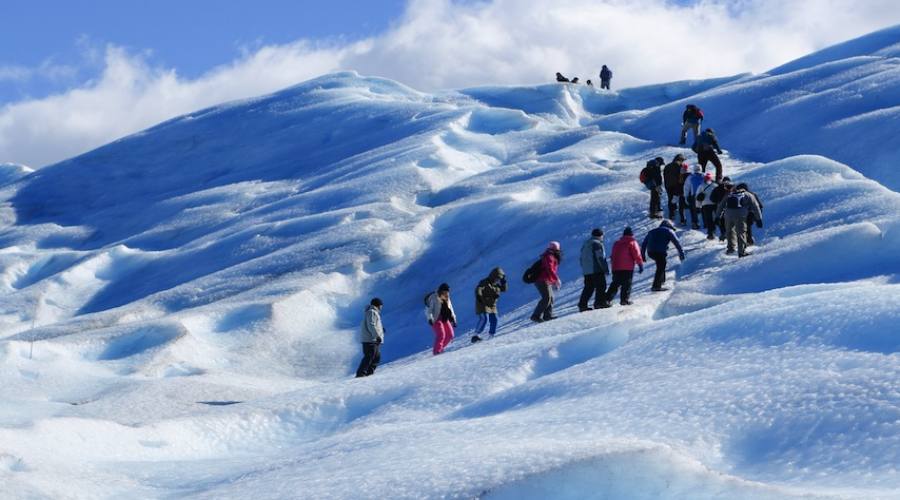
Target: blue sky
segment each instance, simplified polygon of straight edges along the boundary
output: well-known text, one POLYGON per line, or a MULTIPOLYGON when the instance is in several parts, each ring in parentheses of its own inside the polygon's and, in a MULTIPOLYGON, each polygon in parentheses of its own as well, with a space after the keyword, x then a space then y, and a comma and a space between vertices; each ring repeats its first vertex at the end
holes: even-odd
POLYGON ((45 64, 44 72, 36 70, 27 77, 0 79, 0 102, 44 95, 64 88, 99 71, 103 63, 94 56, 107 44, 112 43, 134 51, 151 51, 150 59, 158 64, 175 68, 183 77, 194 78, 215 66, 228 63, 245 50, 252 50, 262 45, 288 43, 298 39, 359 39, 375 35, 387 29, 390 23, 402 14, 405 0, 259 0, 252 1, 209 0, 2 0, 3 26, 0 30, 0 68, 39 68, 45 64))
POLYGON ((40 167, 60 161, 184 113, 229 101, 270 93, 326 73, 349 70, 393 79, 419 90, 429 91, 487 85, 529 85, 551 82, 556 71, 586 79, 596 75, 603 63, 614 69, 613 90, 631 86, 762 72, 830 45, 900 23, 896 0, 575 0, 68 0, 0 0, 0 160, 40 167))

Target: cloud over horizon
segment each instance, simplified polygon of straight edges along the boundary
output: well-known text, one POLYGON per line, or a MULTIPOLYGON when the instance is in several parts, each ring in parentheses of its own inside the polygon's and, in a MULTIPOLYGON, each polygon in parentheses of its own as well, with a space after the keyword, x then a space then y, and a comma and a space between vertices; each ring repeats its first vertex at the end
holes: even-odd
MULTIPOLYGON (((441 0, 411 0, 402 18, 381 35, 355 42, 299 40, 288 44, 265 46, 246 53, 194 79, 180 77, 174 69, 156 66, 146 53, 135 54, 113 45, 106 47, 100 74, 57 95, 8 103, 0 107, 0 162, 11 161, 38 167, 68 158, 175 116, 226 101, 269 93, 331 71, 346 70, 391 78, 423 91, 494 84, 531 84, 549 82, 555 70, 584 79, 594 77, 603 63, 614 69, 613 89, 629 86, 764 71, 824 47, 899 23, 900 13, 891 0, 798 0, 787 2, 772 0, 701 0, 686 4, 663 0, 498 0, 481 2, 441 0)), ((37 69, 0 67, 0 74, 8 78, 24 78, 37 69)))

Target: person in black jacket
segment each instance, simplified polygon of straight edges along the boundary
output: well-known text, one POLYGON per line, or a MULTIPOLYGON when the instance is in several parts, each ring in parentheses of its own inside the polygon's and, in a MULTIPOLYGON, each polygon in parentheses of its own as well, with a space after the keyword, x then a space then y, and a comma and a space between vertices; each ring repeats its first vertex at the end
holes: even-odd
POLYGON ((570 82, 570 80, 562 75, 561 73, 557 72, 556 75, 556 81, 562 83, 566 82, 570 82))
POLYGON ((678 211, 681 225, 685 225, 686 221, 684 212, 686 204, 683 193, 684 179, 687 168, 686 159, 682 154, 677 154, 674 158, 672 162, 666 165, 663 170, 663 175, 665 188, 667 195, 667 204, 670 219, 674 221, 676 208, 678 211))
POLYGON ((603 65, 599 75, 601 80, 601 89, 609 90, 611 81, 613 74, 611 70, 605 65, 603 65))
MULTIPOLYGON (((713 191, 711 195, 711 201, 717 205, 735 188, 729 176, 725 176, 720 184, 713 191)), ((723 218, 716 218, 715 222, 719 229, 719 241, 725 241, 726 237, 726 230, 724 220, 723 218)))
POLYGON ((648 254, 654 261, 656 265, 656 270, 651 290, 656 292, 668 290, 662 286, 665 281, 665 274, 667 263, 667 257, 668 247, 670 243, 676 247, 681 261, 685 261, 685 255, 679 240, 676 235, 674 227, 669 220, 663 220, 658 227, 648 232, 641 245, 641 256, 645 262, 648 254))
POLYGON ((664 158, 658 157, 648 161, 644 170, 645 185, 650 191, 649 218, 660 219, 664 216, 661 205, 662 190, 663 188, 663 177, 661 168, 665 163, 664 158))
POLYGON ((694 145, 694 150, 698 156, 698 161, 705 173, 707 165, 711 160, 716 169, 715 182, 720 183, 723 178, 723 166, 721 161, 717 154, 722 154, 723 152, 719 145, 715 133, 712 128, 707 128, 698 138, 694 145))

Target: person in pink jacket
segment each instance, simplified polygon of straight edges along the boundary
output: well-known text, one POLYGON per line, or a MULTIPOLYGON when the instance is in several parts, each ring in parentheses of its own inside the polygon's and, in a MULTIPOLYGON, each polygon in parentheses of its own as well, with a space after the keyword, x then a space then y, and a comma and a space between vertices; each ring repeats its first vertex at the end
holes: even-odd
POLYGON ((561 286, 561 280, 558 274, 558 267, 562 257, 561 248, 559 243, 555 241, 551 241, 541 257, 541 269, 534 284, 541 295, 541 297, 530 319, 535 322, 541 322, 555 319, 552 313, 554 300, 553 289, 559 290, 561 286))
POLYGON ((631 305, 630 296, 635 265, 639 267, 639 272, 643 273, 643 261, 639 246, 633 235, 632 227, 626 227, 621 238, 614 243, 611 254, 612 272, 612 282, 607 292, 607 300, 603 307, 610 307, 612 301, 621 287, 620 305, 631 305))

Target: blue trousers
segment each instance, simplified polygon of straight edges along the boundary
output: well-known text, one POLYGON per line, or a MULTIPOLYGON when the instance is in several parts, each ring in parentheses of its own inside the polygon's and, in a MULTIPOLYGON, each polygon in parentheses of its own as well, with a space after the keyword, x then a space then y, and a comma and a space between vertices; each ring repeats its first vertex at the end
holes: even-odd
POLYGON ((484 330, 489 321, 490 327, 489 334, 493 335, 496 333, 498 318, 496 313, 479 313, 476 328, 476 334, 481 334, 484 330))

